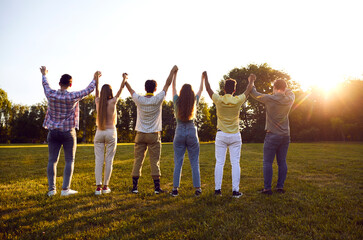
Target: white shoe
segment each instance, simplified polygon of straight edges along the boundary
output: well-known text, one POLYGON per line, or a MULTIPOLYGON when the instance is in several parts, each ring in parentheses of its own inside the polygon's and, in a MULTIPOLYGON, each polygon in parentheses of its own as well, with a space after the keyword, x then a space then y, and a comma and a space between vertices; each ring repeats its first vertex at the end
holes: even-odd
POLYGON ((102 192, 101 188, 97 188, 95 192, 95 195, 101 195, 102 193, 102 192))
POLYGON ((102 193, 105 194, 112 192, 111 191, 111 190, 108 186, 106 189, 102 189, 102 193))
POLYGON ((56 190, 52 190, 50 191, 46 194, 50 197, 56 195, 57 191, 56 193, 56 190))
POLYGON ((71 189, 67 189, 69 190, 62 190, 61 192, 61 196, 65 196, 77 194, 79 192, 71 189))

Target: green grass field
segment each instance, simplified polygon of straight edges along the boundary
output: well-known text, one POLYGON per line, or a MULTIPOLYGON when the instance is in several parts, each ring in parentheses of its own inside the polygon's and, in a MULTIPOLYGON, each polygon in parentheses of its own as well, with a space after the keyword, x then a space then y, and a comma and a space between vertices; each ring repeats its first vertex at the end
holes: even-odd
MULTIPOLYGON (((67 197, 60 197, 64 160, 62 153, 58 167, 57 185, 58 195, 51 198, 47 197, 47 182, 46 171, 48 152, 47 145, 0 145, 0 177, 1 183, 0 216, 0 239, 7 239, 246 239, 363 239, 363 143, 291 143, 288 155, 288 174, 285 186, 287 193, 265 196, 256 192, 263 187, 262 162, 262 144, 243 144, 241 160, 241 178, 240 189, 244 194, 240 199, 231 198, 231 170, 228 157, 226 162, 221 197, 214 197, 214 144, 201 144, 200 163, 203 194, 199 197, 194 197, 189 160, 185 159, 179 197, 174 198, 168 194, 154 195, 148 158, 144 162, 143 175, 139 180, 139 195, 129 193, 132 182, 130 177, 133 161, 133 144, 122 144, 118 146, 110 186, 112 193, 107 195, 95 196, 94 169, 94 154, 92 145, 78 145, 72 185, 72 189, 78 190, 79 194, 67 197)), ((170 191, 172 187, 173 161, 173 153, 172 144, 163 144, 161 164, 162 176, 161 185, 164 190, 170 191)), ((277 167, 275 162, 273 184, 276 184, 277 167)))

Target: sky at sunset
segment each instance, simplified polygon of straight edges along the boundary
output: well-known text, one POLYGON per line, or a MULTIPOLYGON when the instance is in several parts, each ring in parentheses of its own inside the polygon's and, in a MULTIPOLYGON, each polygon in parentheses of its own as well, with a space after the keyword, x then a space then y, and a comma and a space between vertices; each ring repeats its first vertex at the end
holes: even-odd
MULTIPOLYGON (((8 98, 14 103, 31 105, 40 102, 45 98, 41 82, 40 66, 45 65, 49 70, 48 78, 51 86, 57 89, 60 76, 65 73, 72 75, 73 83, 71 90, 79 90, 85 88, 91 80, 95 71, 100 70, 103 74, 99 84, 109 83, 116 90, 122 81, 121 74, 126 71, 129 75, 129 82, 136 92, 143 93, 145 79, 156 79, 161 90, 172 66, 176 64, 179 68, 177 83, 178 90, 185 83, 190 83, 197 91, 202 71, 207 70, 213 91, 217 90, 219 81, 234 67, 245 67, 251 63, 257 64, 268 63, 272 68, 286 72, 305 89, 315 84, 328 87, 348 78, 363 78, 363 60, 362 1, 324 1, 279 1, 264 0, 248 1, 202 1, 144 0, 136 1, 90 0, 64 1, 16 0, 0 0, 0 87, 8 93, 8 98)), ((129 97, 126 88, 121 98, 129 97)), ((171 100, 171 88, 168 93, 167 100, 171 100)), ((207 92, 202 95, 208 99, 207 92)))

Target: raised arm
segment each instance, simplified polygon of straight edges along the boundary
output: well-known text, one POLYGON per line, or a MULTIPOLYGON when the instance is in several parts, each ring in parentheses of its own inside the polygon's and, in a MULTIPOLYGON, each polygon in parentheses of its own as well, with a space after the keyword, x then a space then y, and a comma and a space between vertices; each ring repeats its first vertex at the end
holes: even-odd
POLYGON ((169 87, 173 80, 173 76, 175 72, 175 75, 178 70, 178 68, 175 64, 174 66, 170 72, 170 73, 165 84, 163 88, 163 90, 165 93, 165 95, 169 87))
POLYGON ((44 76, 48 73, 48 69, 47 71, 46 66, 41 66, 40 70, 42 74, 42 76, 44 76))
POLYGON ((128 82, 126 82, 125 85, 130 93, 131 95, 132 96, 135 91, 133 90, 128 82))
POLYGON ((254 85, 254 81, 256 80, 256 75, 254 74, 250 74, 250 76, 248 78, 249 84, 248 84, 244 93, 247 98, 250 93, 254 85))
POLYGON ((196 95, 198 95, 200 97, 203 90, 203 81, 205 80, 204 71, 202 74, 200 86, 199 90, 196 95))
POLYGON ((177 96, 176 83, 176 79, 177 73, 176 71, 173 75, 172 86, 172 92, 173 98, 176 94, 177 96))
POLYGON ((100 71, 96 71, 94 75, 94 80, 96 81, 95 96, 97 99, 99 96, 99 77, 103 76, 102 75, 100 71))
MULTIPOLYGON (((266 98, 264 97, 269 95, 266 94, 263 94, 256 91, 256 86, 255 88, 254 81, 256 80, 256 76, 254 74, 254 77, 251 77, 252 73, 248 79, 249 81, 249 85, 252 84, 252 90, 250 91, 250 95, 255 99, 260 102, 264 103, 266 98)), ((246 90, 247 92, 247 89, 246 90)))
POLYGON ((214 93, 210 86, 208 79, 207 72, 205 72, 207 71, 203 72, 205 81, 206 92, 207 91, 211 99, 212 99, 212 97, 214 93))
POLYGON ((285 95, 290 98, 290 99, 293 103, 295 100, 295 95, 292 91, 292 90, 287 88, 285 91, 285 95))
POLYGON ((117 99, 120 97, 122 90, 123 89, 128 78, 128 74, 126 73, 124 73, 122 74, 123 80, 117 93, 115 96, 116 100, 117 99))
POLYGON ((54 91, 50 88, 46 75, 48 72, 48 71, 45 66, 41 66, 40 70, 42 74, 42 83, 46 97, 48 97, 48 94, 52 91, 54 91))

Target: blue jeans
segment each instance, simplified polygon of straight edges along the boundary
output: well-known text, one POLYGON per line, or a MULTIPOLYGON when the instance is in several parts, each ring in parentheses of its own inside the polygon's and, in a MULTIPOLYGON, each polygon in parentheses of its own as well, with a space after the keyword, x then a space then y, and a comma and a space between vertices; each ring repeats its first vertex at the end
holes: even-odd
POLYGON ((173 186, 178 188, 180 184, 181 172, 184 159, 185 151, 188 150, 188 157, 190 161, 192 173, 193 183, 193 187, 200 187, 201 185, 200 177, 199 160, 199 153, 200 149, 199 144, 199 140, 197 134, 197 129, 192 121, 186 123, 182 122, 178 122, 177 125, 173 143, 174 151, 174 165, 173 186))
POLYGON ((268 132, 265 137, 264 144, 263 166, 264 182, 264 189, 271 189, 273 170, 272 166, 275 156, 276 156, 278 167, 278 175, 277 188, 283 188, 287 173, 287 169, 286 158, 289 145, 290 141, 290 136, 284 136, 275 134, 268 132))
POLYGON ((50 130, 47 137, 49 154, 48 164, 47 169, 48 182, 49 188, 48 186, 49 191, 56 190, 56 186, 57 164, 58 164, 60 149, 63 144, 63 148, 65 157, 65 166, 63 174, 63 182, 62 189, 66 190, 70 188, 71 180, 73 174, 75 154, 77 145, 76 140, 76 132, 74 128, 72 130, 64 132, 57 130, 50 130))

